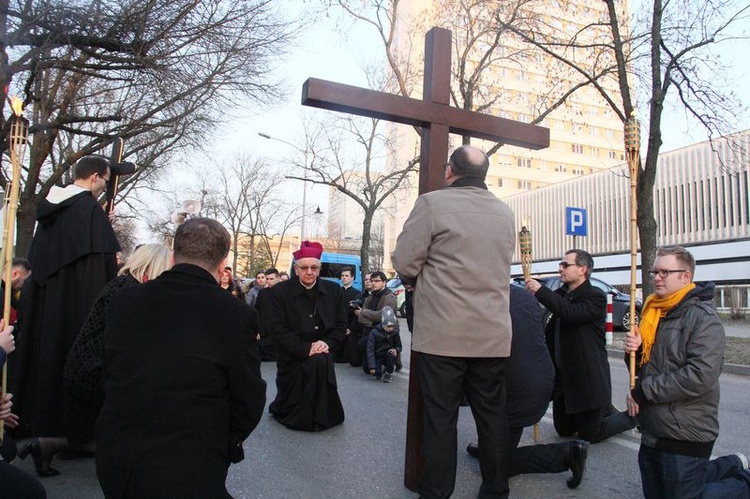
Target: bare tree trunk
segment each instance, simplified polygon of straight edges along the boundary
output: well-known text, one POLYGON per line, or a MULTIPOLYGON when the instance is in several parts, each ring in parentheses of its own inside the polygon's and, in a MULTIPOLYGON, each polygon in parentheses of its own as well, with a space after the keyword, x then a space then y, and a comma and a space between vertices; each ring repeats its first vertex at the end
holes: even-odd
POLYGON ((16 251, 15 253, 17 257, 26 257, 28 253, 33 236, 36 219, 36 209, 30 210, 30 204, 19 204, 19 208, 17 214, 17 228, 16 251))
POLYGON ((362 276, 370 272, 369 263, 371 232, 371 228, 374 211, 371 209, 367 209, 365 213, 363 221, 362 244, 360 249, 361 269, 362 276))
POLYGON ((654 0, 651 30, 651 101, 649 119, 649 133, 645 164, 640 173, 638 188, 638 225, 641 244, 641 270, 643 294, 644 298, 653 292, 653 282, 648 278, 647 273, 653 266, 657 244, 656 235, 657 227, 654 215, 653 190, 656 178, 656 172, 659 152, 662 144, 661 127, 661 121, 665 91, 662 87, 663 81, 662 77, 661 56, 662 4, 661 0, 654 0))

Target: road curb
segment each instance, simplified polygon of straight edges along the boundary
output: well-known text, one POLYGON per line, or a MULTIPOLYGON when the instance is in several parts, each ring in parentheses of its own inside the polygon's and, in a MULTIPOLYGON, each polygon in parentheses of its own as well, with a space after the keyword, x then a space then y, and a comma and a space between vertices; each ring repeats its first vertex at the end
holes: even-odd
MULTIPOLYGON (((734 364, 725 363, 723 366, 722 374, 732 374, 734 375, 750 377, 750 366, 734 364)), ((622 350, 614 349, 607 349, 608 355, 609 358, 623 360, 623 356, 624 354, 622 350)))

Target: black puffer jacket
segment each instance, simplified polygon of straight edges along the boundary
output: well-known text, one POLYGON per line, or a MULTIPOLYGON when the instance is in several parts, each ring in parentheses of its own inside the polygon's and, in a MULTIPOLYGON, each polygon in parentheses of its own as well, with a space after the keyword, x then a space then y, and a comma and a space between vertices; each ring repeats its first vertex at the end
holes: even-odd
POLYGON ((712 305, 714 283, 696 283, 696 287, 660 321, 649 362, 642 367, 637 385, 632 394, 640 406, 641 423, 643 427, 643 444, 681 454, 709 453, 712 445, 719 433, 718 408, 720 395, 719 378, 722 368, 725 346, 725 331, 712 305))

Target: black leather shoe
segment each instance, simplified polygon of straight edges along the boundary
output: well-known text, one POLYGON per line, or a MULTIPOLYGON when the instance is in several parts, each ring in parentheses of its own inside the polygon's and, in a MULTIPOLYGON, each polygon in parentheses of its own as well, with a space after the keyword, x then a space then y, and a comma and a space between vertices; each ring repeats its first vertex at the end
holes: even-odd
POLYGON ((575 440, 569 443, 569 461, 568 466, 573 475, 567 480, 567 486, 572 489, 576 488, 581 484, 585 469, 589 444, 588 442, 581 440, 575 440))
POLYGON ((18 452, 18 457, 24 459, 31 453, 35 469, 39 477, 49 477, 59 475, 59 471, 49 466, 53 455, 46 458, 43 455, 42 445, 38 439, 34 438, 25 444, 18 452))
POLYGON ((469 443, 466 449, 467 453, 473 457, 478 458, 479 456, 479 449, 478 444, 474 443, 469 443))

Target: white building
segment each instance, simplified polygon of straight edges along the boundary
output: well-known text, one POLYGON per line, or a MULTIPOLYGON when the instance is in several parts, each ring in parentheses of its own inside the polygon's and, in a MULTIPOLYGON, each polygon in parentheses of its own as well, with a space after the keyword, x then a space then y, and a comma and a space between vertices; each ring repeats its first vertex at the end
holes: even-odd
MULTIPOLYGON (((723 283, 750 282, 750 129, 724 138, 703 142, 660 154, 654 190, 654 213, 657 224, 657 245, 682 245, 689 248, 697 259, 696 279, 723 283)), ((597 275, 613 284, 629 283, 630 253, 629 231, 630 215, 630 182, 626 166, 616 168, 504 199, 516 214, 517 227, 527 224, 533 235, 533 273, 557 272, 557 263, 565 251, 573 247, 573 237, 565 235, 565 207, 585 208, 588 221, 588 236, 576 238, 575 246, 596 256, 597 275)), ((521 275, 520 264, 511 269, 514 275, 521 275)), ((513 260, 519 262, 517 249, 513 260)))
MULTIPOLYGON (((612 168, 624 161, 623 124, 596 90, 586 86, 568 97, 565 104, 555 109, 539 124, 550 129, 550 148, 534 151, 512 146, 503 146, 491 156, 491 164, 487 179, 489 189, 499 197, 503 198, 612 168)), ((541 51, 530 49, 513 36, 503 35, 501 42, 492 54, 495 59, 483 78, 484 100, 498 95, 496 102, 480 112, 528 123, 579 82, 580 77, 541 51)), ((451 2, 443 0, 414 0, 402 3, 404 19, 400 21, 395 42, 399 56, 409 61, 411 67, 422 68, 424 36, 431 26, 441 26, 452 30, 455 45, 463 48, 467 37, 462 20, 456 18, 451 2)), ((549 0, 525 4, 549 27, 571 37, 585 26, 608 18, 605 2, 585 2, 549 0)), ((386 256, 391 253, 397 236, 416 199, 418 182, 412 181, 409 186, 396 193, 393 202, 393 224, 386 222, 386 256)), ((389 160, 392 167, 404 164, 416 155, 419 148, 419 139, 411 127, 392 125, 398 152, 389 160)), ((614 78, 602 82, 614 100, 619 101, 619 89, 614 78)), ((422 98, 421 79, 416 77, 411 97, 422 98)), ((469 69, 483 53, 481 45, 467 59, 469 69)), ((583 65, 598 58, 576 53, 575 57, 583 65)), ((473 139, 473 143, 486 151, 495 144, 473 139)), ((452 146, 459 146, 461 137, 451 136, 452 146)), ((628 3, 622 1, 623 16, 627 15, 628 3)), ((458 54, 454 47, 453 64, 455 69, 458 54)), ((452 87, 454 93, 459 85, 454 80, 452 87)), ((473 110, 482 103, 479 96, 473 110)), ((593 36, 587 29, 583 36, 593 36)), ((493 7, 502 3, 487 2, 493 7)))

